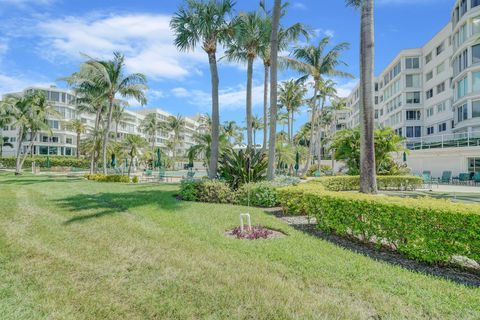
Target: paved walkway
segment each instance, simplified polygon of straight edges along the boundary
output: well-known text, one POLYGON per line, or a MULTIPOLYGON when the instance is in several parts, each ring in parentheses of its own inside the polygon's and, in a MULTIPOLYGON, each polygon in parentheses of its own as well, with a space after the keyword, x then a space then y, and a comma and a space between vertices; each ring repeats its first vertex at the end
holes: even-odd
POLYGON ((419 191, 427 191, 438 192, 459 193, 479 193, 480 195, 480 186, 457 185, 441 185, 443 184, 437 185, 433 184, 430 189, 419 189, 419 191))

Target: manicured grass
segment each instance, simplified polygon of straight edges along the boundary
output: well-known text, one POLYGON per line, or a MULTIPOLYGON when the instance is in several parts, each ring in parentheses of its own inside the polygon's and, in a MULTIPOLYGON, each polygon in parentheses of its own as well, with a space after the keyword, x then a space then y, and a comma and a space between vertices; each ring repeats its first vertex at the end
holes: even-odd
POLYGON ((0 319, 224 319, 228 318, 269 319, 310 319, 425 318, 480 319, 480 289, 466 287, 444 280, 415 273, 362 256, 296 230, 258 209, 251 209, 253 222, 284 231, 289 236, 279 239, 251 241, 230 239, 224 236, 224 231, 238 224, 238 215, 248 209, 236 206, 179 202, 173 197, 178 186, 145 186, 90 182, 66 178, 16 177, 2 174, 0 181, 0 319))

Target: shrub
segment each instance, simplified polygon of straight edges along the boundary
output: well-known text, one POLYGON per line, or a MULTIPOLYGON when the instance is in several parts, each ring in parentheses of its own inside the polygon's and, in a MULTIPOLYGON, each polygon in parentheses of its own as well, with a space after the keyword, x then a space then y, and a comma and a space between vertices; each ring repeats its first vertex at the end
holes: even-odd
POLYGON ((390 247, 409 257, 430 263, 450 261, 452 256, 464 256, 474 260, 480 261, 480 206, 454 203, 444 200, 426 198, 421 200, 409 198, 392 197, 345 192, 334 192, 325 190, 320 183, 309 183, 298 186, 279 189, 279 199, 283 207, 289 212, 301 214, 305 212, 316 217, 320 229, 329 232, 334 232, 342 236, 353 236, 365 242, 371 242, 390 247))
MULTIPOLYGON (((422 178, 413 176, 377 176, 377 181, 378 189, 383 190, 393 189, 394 190, 414 190, 422 186, 423 182, 422 178)), ((354 191, 359 190, 360 182, 360 176, 336 176, 334 177, 325 177, 315 180, 324 186, 327 190, 334 191, 354 191)))
MULTIPOLYGON (((89 160, 81 158, 79 159, 69 156, 49 156, 48 160, 50 163, 50 167, 72 167, 85 169, 89 168, 90 164, 89 160)), ((37 166, 39 166, 43 168, 47 167, 47 158, 46 156, 36 156, 32 157, 27 157, 24 163, 23 168, 30 168, 32 164, 32 161, 35 161, 37 166)), ((4 157, 0 159, 0 167, 10 168, 14 168, 16 164, 16 157, 4 157)))
POLYGON ((278 187, 284 187, 292 185, 296 185, 300 183, 301 179, 297 177, 282 175, 278 175, 280 176, 276 176, 272 182, 271 182, 273 186, 278 187))
POLYGON ((243 232, 242 232, 240 227, 237 227, 232 230, 231 234, 237 238, 240 239, 256 240, 261 238, 266 239, 271 235, 274 233, 270 230, 262 226, 258 225, 259 226, 252 226, 252 230, 248 230, 245 227, 243 232))
POLYGON ((270 182, 262 182, 252 183, 246 184, 239 188, 236 193, 236 198, 239 204, 244 205, 249 205, 263 207, 273 207, 278 204, 277 193, 277 188, 270 182))
POLYGON ((139 180, 138 176, 134 176, 132 179, 132 183, 136 184, 140 181, 139 180))
POLYGON ((222 155, 219 162, 219 176, 229 184, 232 189, 236 189, 242 185, 249 182, 258 182, 266 179, 266 175, 268 163, 265 153, 251 149, 236 151, 232 149, 227 149, 222 155), (249 165, 249 171, 247 168, 249 165))
POLYGON ((186 179, 181 181, 180 194, 181 198, 186 201, 196 201, 198 200, 197 193, 197 187, 201 182, 201 181, 189 179, 186 179))
POLYGON ((221 181, 204 179, 198 180, 187 180, 182 180, 180 190, 180 195, 184 201, 195 201, 211 203, 236 203, 236 198, 235 194, 229 187, 226 183, 221 181))
MULTIPOLYGON (((326 174, 332 175, 333 171, 331 166, 325 165, 321 165, 320 167, 320 171, 322 175, 328 175, 326 174)), ((310 177, 315 176, 318 170, 318 164, 313 164, 315 165, 310 166, 306 173, 306 175, 310 177)))
POLYGON ((125 183, 129 183, 130 181, 129 177, 128 176, 116 175, 93 174, 85 174, 84 177, 88 180, 100 182, 110 182, 125 183))

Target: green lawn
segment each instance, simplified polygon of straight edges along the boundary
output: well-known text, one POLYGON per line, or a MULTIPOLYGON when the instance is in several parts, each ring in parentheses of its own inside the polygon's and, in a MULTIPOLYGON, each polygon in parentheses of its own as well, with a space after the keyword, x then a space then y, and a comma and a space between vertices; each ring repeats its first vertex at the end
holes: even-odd
POLYGON ((238 224, 238 214, 246 211, 245 207, 178 202, 173 196, 178 186, 142 186, 89 182, 64 178, 49 179, 26 176, 19 178, 4 174, 0 176, 0 319, 262 319, 400 319, 433 318, 480 319, 480 289, 469 288, 444 280, 415 273, 364 257, 298 231, 258 209, 251 209, 253 222, 284 231, 289 236, 280 239, 252 241, 230 239, 224 236, 224 231, 238 224))

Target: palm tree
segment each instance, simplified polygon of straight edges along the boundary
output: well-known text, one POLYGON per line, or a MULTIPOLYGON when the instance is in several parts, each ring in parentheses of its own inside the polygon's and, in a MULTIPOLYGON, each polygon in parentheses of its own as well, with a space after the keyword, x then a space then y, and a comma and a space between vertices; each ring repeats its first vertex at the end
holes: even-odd
POLYGON ((252 147, 252 92, 253 70, 253 65, 254 61, 264 50, 263 46, 266 45, 263 39, 265 39, 265 32, 269 31, 265 25, 266 21, 261 18, 259 14, 253 12, 251 13, 241 14, 233 21, 234 31, 232 37, 231 36, 225 53, 226 58, 231 61, 243 62, 247 62, 246 106, 247 140, 248 149, 252 147))
POLYGON ((252 121, 253 139, 253 146, 255 150, 257 145, 256 142, 256 133, 263 128, 262 119, 262 118, 256 115, 252 117, 252 121))
POLYGON ((233 4, 232 0, 210 0, 206 1, 192 0, 186 1, 186 6, 182 6, 171 20, 170 25, 175 35, 174 43, 179 50, 184 51, 194 50, 200 41, 202 49, 207 53, 210 67, 212 92, 212 118, 211 134, 212 136, 209 178, 213 179, 217 177, 220 121, 219 112, 219 99, 218 88, 219 82, 216 53, 218 44, 225 44, 227 39, 227 33, 225 32, 229 27, 228 16, 233 8, 233 4))
POLYGON ((142 148, 147 147, 148 143, 144 138, 138 135, 128 134, 125 138, 123 142, 124 149, 128 152, 128 154, 130 157, 130 165, 128 169, 128 176, 129 178, 131 173, 131 169, 133 162, 134 158, 138 156, 142 148))
MULTIPOLYGON (((208 172, 210 170, 209 166, 211 154, 211 145, 212 139, 211 134, 207 133, 196 133, 194 136, 194 140, 196 141, 196 145, 191 146, 187 152, 188 158, 192 159, 196 159, 199 155, 203 155, 205 160, 204 164, 208 172)), ((226 135, 223 133, 219 135, 219 151, 225 150, 229 142, 226 135)))
POLYGON ((118 136, 118 129, 120 122, 125 121, 131 120, 131 116, 130 116, 125 112, 125 108, 127 104, 126 102, 121 100, 117 100, 114 104, 113 107, 112 116, 112 120, 115 124, 115 132, 114 141, 117 142, 118 136))
POLYGON ((0 157, 4 156, 3 155, 3 147, 7 146, 13 148, 14 146, 10 143, 8 141, 8 137, 3 137, 2 135, 2 131, 1 131, 5 126, 9 125, 12 120, 11 118, 10 111, 8 110, 6 105, 4 106, 1 101, 0 104, 0 157))
POLYGON ((278 100, 280 106, 285 108, 287 113, 288 137, 290 143, 293 139, 293 132, 294 116, 298 111, 303 103, 304 99, 304 95, 306 94, 307 90, 303 83, 292 80, 288 80, 281 83, 279 87, 279 95, 278 100))
POLYGON ((169 116, 166 123, 163 123, 163 127, 166 131, 171 132, 173 132, 173 139, 171 140, 173 144, 172 153, 172 157, 175 162, 176 156, 176 151, 179 146, 182 142, 183 138, 181 134, 185 126, 185 119, 180 115, 176 115, 178 116, 169 116))
POLYGON ((82 64, 81 70, 72 77, 74 82, 80 87, 88 85, 94 88, 100 97, 106 97, 108 103, 107 116, 102 144, 103 172, 107 175, 107 147, 112 120, 112 116, 115 102, 118 94, 124 98, 133 98, 144 106, 147 102, 145 92, 147 88, 146 83, 147 81, 145 75, 137 73, 125 75, 125 60, 124 55, 118 52, 114 52, 114 59, 105 61, 90 58, 82 64))
POLYGON ((9 111, 13 120, 13 126, 18 129, 16 159, 16 166, 15 175, 21 175, 23 164, 30 150, 32 149, 37 136, 40 131, 46 131, 52 133, 47 123, 47 115, 55 115, 56 113, 53 107, 49 105, 44 93, 40 91, 33 91, 22 97, 14 96, 10 96, 3 100, 1 107, 9 111), (28 133, 30 137, 30 142, 23 155, 21 154, 23 141, 27 138, 28 133))
POLYGON ((235 121, 225 121, 223 125, 223 130, 225 137, 228 141, 230 143, 234 143, 237 141, 240 134, 240 127, 237 125, 235 121))
MULTIPOLYGON (((268 139, 268 96, 269 88, 268 88, 271 63, 271 49, 270 45, 272 25, 272 20, 271 13, 265 7, 265 0, 260 0, 260 8, 263 13, 264 25, 265 30, 264 34, 265 36, 263 40, 265 44, 262 46, 263 50, 260 53, 264 68, 264 85, 263 108, 263 129, 264 133, 262 149, 265 153, 268 139)), ((297 40, 302 35, 308 40, 310 36, 310 33, 304 25, 300 23, 297 23, 286 28, 279 26, 278 35, 278 40, 279 50, 284 50, 293 42, 297 40)), ((283 16, 288 5, 288 3, 284 3, 281 7, 281 16, 283 16)))
POLYGON ((81 134, 85 133, 87 129, 87 128, 86 124, 81 121, 81 119, 73 119, 64 125, 65 129, 68 130, 72 131, 76 133, 76 154, 77 160, 80 156, 80 144, 81 134))
POLYGON ((317 128, 317 134, 318 148, 317 153, 318 167, 319 169, 321 164, 322 150, 322 132, 328 121, 328 124, 331 124, 331 114, 330 110, 324 110, 327 99, 336 97, 337 91, 335 87, 337 85, 331 80, 324 80, 319 82, 318 95, 318 99, 321 101, 319 110, 317 109, 318 116, 317 123, 314 124, 314 129, 317 128))
MULTIPOLYGON (((347 110, 347 98, 335 97, 331 104, 332 118, 329 137, 330 141, 332 141, 334 136, 337 129, 338 119, 337 120, 338 111, 347 110)), ((332 170, 334 170, 335 164, 335 151, 333 147, 331 150, 331 164, 332 170)))
POLYGON ((365 193, 377 193, 375 158, 374 131, 374 71, 374 0, 346 0, 347 5, 353 6, 361 9, 360 46, 360 114, 361 149, 360 192, 365 193))
POLYGON ((269 147, 268 162, 267 177, 269 180, 273 180, 275 175, 274 169, 275 163, 276 127, 277 107, 277 83, 278 55, 279 45, 278 36, 279 24, 281 13, 281 0, 275 0, 274 4, 272 21, 270 46, 271 54, 271 75, 270 92, 271 90, 270 99, 270 118, 269 147))
MULTIPOLYGON (((309 45, 295 48, 291 57, 282 57, 282 61, 284 65, 302 74, 299 81, 306 81, 309 77, 313 78, 314 93, 311 103, 311 122, 314 126, 316 122, 318 106, 318 94, 325 76, 353 77, 348 73, 336 69, 340 65, 346 65, 340 58, 341 53, 349 47, 348 43, 341 43, 335 46, 329 51, 325 52, 330 42, 331 37, 325 37, 316 45, 309 45)), ((307 170, 310 164, 310 160, 308 156, 306 164, 303 173, 307 170)), ((316 131, 312 129, 312 134, 316 131)), ((310 153, 313 153, 311 148, 310 153)))
POLYGON ((156 113, 148 113, 142 121, 140 126, 142 131, 146 134, 148 135, 150 143, 151 143, 151 150, 153 154, 155 151, 155 145, 157 133, 159 130, 163 129, 163 126, 161 122, 159 122, 156 113))

